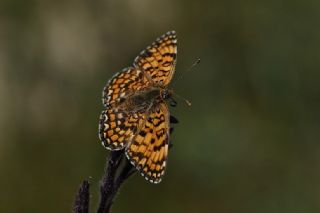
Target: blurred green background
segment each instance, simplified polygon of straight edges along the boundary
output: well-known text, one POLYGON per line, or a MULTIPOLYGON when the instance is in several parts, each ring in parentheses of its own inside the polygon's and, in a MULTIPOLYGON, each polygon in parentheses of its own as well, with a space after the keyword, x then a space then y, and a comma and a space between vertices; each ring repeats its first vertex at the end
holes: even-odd
POLYGON ((122 188, 113 208, 113 212, 217 212, 221 213, 240 212, 252 213, 289 212, 320 212, 320 39, 320 0, 294 1, 254 1, 164 0, 160 1, 140 0, 100 0, 96 1, 82 0, 55 1, 43 0, 1 0, 0 5, 0 104, 0 212, 70 212, 80 183, 85 178, 91 177, 92 211, 99 201, 98 186, 108 152, 100 144, 97 133, 99 115, 102 109, 101 96, 102 89, 108 79, 123 68, 131 65, 136 55, 159 36, 170 30, 176 30, 178 37, 178 62, 175 77, 185 72, 198 57, 202 62, 175 84, 173 90, 192 101, 192 107, 188 107, 182 102, 170 111, 180 120, 172 136, 173 148, 169 154, 168 170, 162 183, 158 185, 150 184, 139 175, 135 175, 122 188))

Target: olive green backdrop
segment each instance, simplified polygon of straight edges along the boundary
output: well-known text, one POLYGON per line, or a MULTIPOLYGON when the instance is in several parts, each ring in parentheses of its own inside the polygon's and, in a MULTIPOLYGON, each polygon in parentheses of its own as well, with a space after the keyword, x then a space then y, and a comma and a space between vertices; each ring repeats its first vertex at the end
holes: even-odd
POLYGON ((181 102, 171 111, 180 121, 172 136, 173 148, 169 154, 168 170, 161 184, 155 185, 148 183, 139 175, 135 175, 122 188, 113 208, 113 212, 175 212, 264 213, 277 212, 299 213, 320 212, 320 139, 320 4, 319 0, 291 1, 268 0, 258 1, 164 0, 160 1, 140 0, 100 0, 96 1, 82 0, 55 1, 43 0, 1 0, 0 6, 0 212, 70 212, 79 185, 83 179, 91 176, 92 213, 98 201, 98 186, 108 152, 100 144, 97 133, 99 115, 102 109, 101 96, 102 89, 108 79, 123 68, 131 65, 136 55, 159 36, 170 30, 176 30, 178 37, 178 60, 175 77, 184 73, 197 58, 201 58, 201 63, 174 85, 174 91, 192 101, 192 108, 181 102))

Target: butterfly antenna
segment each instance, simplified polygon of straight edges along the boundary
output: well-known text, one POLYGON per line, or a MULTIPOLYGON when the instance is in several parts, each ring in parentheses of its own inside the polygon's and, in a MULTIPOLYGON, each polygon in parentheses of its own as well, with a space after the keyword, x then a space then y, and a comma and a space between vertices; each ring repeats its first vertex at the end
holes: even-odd
POLYGON ((200 63, 200 58, 198 59, 184 72, 179 75, 175 80, 172 85, 174 85, 186 75, 183 75, 189 72, 194 70, 193 69, 193 68, 200 63))
POLYGON ((182 100, 189 106, 191 106, 192 105, 190 101, 183 97, 174 92, 173 95, 182 100))

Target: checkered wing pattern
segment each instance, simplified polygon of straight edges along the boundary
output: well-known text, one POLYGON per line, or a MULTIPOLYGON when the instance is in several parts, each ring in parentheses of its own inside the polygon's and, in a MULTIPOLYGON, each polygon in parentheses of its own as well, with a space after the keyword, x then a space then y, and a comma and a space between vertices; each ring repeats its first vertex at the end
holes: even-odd
POLYGON ((134 66, 138 69, 144 71, 157 85, 161 85, 165 86, 169 84, 173 76, 175 68, 177 51, 177 40, 175 31, 170 31, 165 34, 159 38, 153 43, 140 53, 140 55, 136 58, 134 62, 134 66))
POLYGON ((141 90, 150 86, 150 82, 143 73, 142 71, 132 67, 128 67, 130 68, 125 68, 125 69, 118 73, 112 78, 111 79, 103 90, 103 103, 105 107, 110 107, 114 106, 122 100, 123 100, 131 94, 133 94, 137 91, 141 90))
POLYGON ((146 118, 144 113, 139 113, 139 112, 128 114, 125 110, 114 109, 110 108, 103 111, 100 117, 99 132, 99 137, 102 142, 103 146, 104 146, 108 149, 113 150, 119 150, 124 148, 137 132, 139 128, 144 122, 146 118))
POLYGON ((126 154, 128 158, 131 162, 146 179, 153 183, 159 183, 163 176, 165 171, 168 151, 169 131, 170 126, 169 119, 169 112, 167 107, 165 103, 161 103, 152 108, 150 114, 147 115, 148 117, 138 134, 137 134, 129 144, 126 149, 126 154))

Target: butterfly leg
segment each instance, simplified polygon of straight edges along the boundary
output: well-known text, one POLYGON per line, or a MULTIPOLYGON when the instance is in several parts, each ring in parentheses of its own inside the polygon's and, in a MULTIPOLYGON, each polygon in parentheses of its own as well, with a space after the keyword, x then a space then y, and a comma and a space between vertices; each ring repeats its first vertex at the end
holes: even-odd
POLYGON ((171 115, 170 116, 170 122, 171 124, 175 124, 179 123, 178 119, 175 117, 171 115))
POLYGON ((177 106, 177 102, 172 98, 170 98, 169 101, 170 106, 175 107, 177 106))

